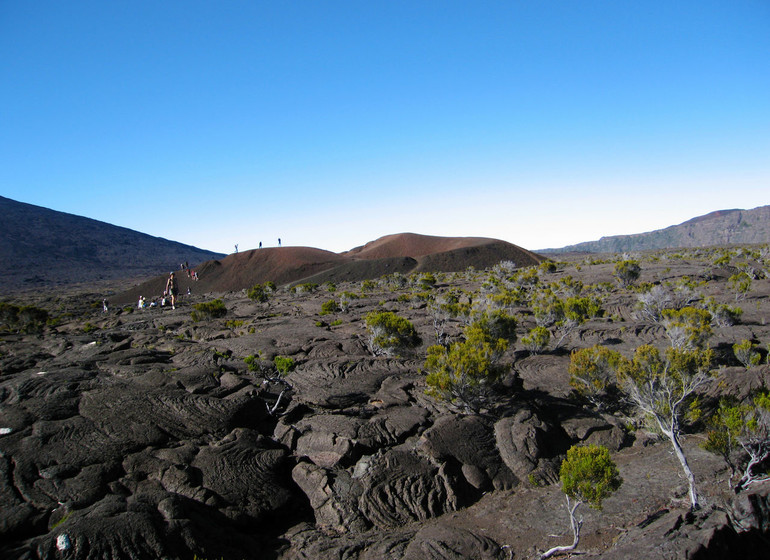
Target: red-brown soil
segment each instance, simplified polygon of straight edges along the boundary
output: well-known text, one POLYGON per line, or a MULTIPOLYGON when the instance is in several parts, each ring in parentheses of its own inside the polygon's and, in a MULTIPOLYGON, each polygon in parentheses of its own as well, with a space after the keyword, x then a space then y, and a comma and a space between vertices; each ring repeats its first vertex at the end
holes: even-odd
MULTIPOLYGON (((188 279, 185 270, 178 273, 181 291, 186 292, 188 287, 196 293, 219 293, 246 289, 256 284, 271 281, 278 285, 312 282, 320 284, 326 282, 360 281, 394 273, 409 274, 413 272, 460 272, 470 267, 481 269, 492 266, 502 261, 512 261, 518 266, 529 266, 539 264, 543 258, 518 246, 500 240, 476 237, 442 237, 404 233, 386 236, 362 246, 340 254, 309 247, 290 247, 259 249, 229 255, 221 260, 208 261, 197 267, 198 282, 188 279)), ((134 302, 140 295, 155 296, 163 291, 166 276, 157 276, 114 298, 115 303, 134 302)))
POLYGON ((408 256, 413 258, 465 248, 483 245, 497 241, 493 239, 477 237, 446 237, 430 236, 411 233, 403 233, 385 236, 342 254, 348 256, 367 259, 389 258, 399 256, 408 256))

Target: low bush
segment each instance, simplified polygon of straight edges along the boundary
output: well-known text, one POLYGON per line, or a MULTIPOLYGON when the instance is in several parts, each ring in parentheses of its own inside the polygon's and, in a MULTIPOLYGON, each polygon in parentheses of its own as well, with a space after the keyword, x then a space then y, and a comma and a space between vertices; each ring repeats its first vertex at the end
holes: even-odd
POLYGON ((400 350, 414 347, 422 343, 412 323, 406 319, 392 312, 370 312, 366 317, 365 321, 369 334, 369 348, 376 355, 392 355, 400 350))
POLYGON ((294 360, 290 357, 276 356, 273 361, 275 366, 278 373, 285 376, 289 373, 295 368, 295 364, 294 360))
POLYGON ((494 338, 486 325, 474 321, 464 331, 465 340, 451 344, 449 348, 439 345, 429 346, 425 363, 426 381, 428 387, 427 394, 441 400, 445 400, 470 412, 478 412, 489 400, 493 384, 500 379, 505 370, 498 362, 508 347, 508 342, 502 338, 494 338))
POLYGON ((731 276, 728 280, 728 285, 735 295, 735 299, 738 300, 745 298, 746 294, 751 290, 752 284, 752 279, 745 271, 741 271, 731 276))
POLYGON ((544 351, 548 346, 551 337, 550 332, 547 328, 541 326, 537 326, 531 329, 527 335, 523 336, 521 340, 525 348, 532 354, 538 354, 544 351))
POLYGON ((227 312, 226 307, 222 299, 216 299, 209 302, 204 302, 193 305, 194 311, 190 314, 193 321, 197 322, 204 319, 211 318, 220 318, 225 316, 227 312))
POLYGON ((377 284, 375 281, 366 279, 362 283, 361 288, 361 292, 363 293, 367 293, 375 291, 377 288, 377 284))
POLYGON ((247 296, 252 300, 262 303, 267 302, 270 294, 275 290, 268 285, 269 283, 263 284, 257 284, 251 287, 247 292, 247 296))
POLYGON ((641 274, 641 269, 637 260, 623 260, 615 264, 614 271, 614 275, 618 282, 624 287, 629 287, 635 283, 639 278, 641 274))
POLYGON ((733 345, 732 348, 736 358, 746 369, 750 369, 750 367, 759 365, 761 361, 761 355, 757 349, 757 345, 750 340, 745 339, 740 342, 733 345))
POLYGON ((5 302, 0 302, 0 326, 11 332, 35 333, 42 331, 50 318, 47 310, 31 306, 18 306, 5 302))
POLYGON ((673 348, 694 349, 700 349, 704 347, 712 332, 711 326, 712 318, 707 310, 691 307, 685 307, 679 310, 671 309, 663 310, 661 322, 673 348))
POLYGON ((608 394, 615 385, 617 371, 623 359, 619 353, 600 345, 577 350, 572 352, 570 358, 570 364, 568 370, 570 374, 570 384, 578 394, 589 400, 597 409, 601 409, 608 394))
POLYGON ((332 299, 323 303, 321 307, 320 315, 326 315, 336 313, 342 310, 334 299, 332 299))
POLYGON ((739 323, 743 310, 739 307, 734 307, 724 304, 719 304, 712 298, 708 298, 706 301, 707 308, 712 317, 712 323, 718 327, 728 327, 739 323))
POLYGON ((318 289, 318 284, 310 282, 292 286, 290 290, 291 294, 312 293, 318 289))

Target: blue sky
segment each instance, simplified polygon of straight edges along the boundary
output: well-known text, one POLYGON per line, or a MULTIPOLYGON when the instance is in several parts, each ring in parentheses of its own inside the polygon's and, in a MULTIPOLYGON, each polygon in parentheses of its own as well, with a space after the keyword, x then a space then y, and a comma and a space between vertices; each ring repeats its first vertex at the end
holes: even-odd
POLYGON ((506 2, 406 1, 38 1, 0 0, 0 195, 221 252, 285 242, 341 252, 384 235, 406 231, 435 235, 496 237, 532 249, 561 246, 611 235, 654 230, 715 210, 770 205, 770 1, 510 0, 506 2))

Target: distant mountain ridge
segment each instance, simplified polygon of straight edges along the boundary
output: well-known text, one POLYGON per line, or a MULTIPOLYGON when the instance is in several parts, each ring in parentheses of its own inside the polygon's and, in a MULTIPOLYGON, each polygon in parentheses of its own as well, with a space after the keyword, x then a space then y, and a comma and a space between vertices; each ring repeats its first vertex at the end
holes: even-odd
POLYGON ((18 289, 106 280, 139 278, 179 268, 180 263, 187 261, 192 265, 213 259, 222 258, 223 254, 205 250, 91 219, 16 201, 0 196, 0 289, 18 289))
POLYGON ((721 210, 693 218, 683 223, 662 229, 644 233, 603 237, 596 241, 585 242, 567 246, 559 249, 546 249, 537 251, 542 253, 586 252, 591 253, 613 253, 670 248, 703 247, 736 244, 757 244, 770 242, 770 205, 747 210, 737 209, 721 210))

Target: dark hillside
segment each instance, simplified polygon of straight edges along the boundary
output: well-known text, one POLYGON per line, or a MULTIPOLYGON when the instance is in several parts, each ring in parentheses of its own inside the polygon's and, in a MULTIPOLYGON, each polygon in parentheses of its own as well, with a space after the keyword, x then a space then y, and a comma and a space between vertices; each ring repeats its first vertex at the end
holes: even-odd
POLYGON ((770 206, 763 206, 749 210, 732 209, 717 211, 691 219, 681 224, 654 231, 638 234, 603 237, 596 241, 586 242, 557 249, 544 249, 541 253, 587 252, 596 253, 619 253, 631 251, 652 250, 668 248, 685 248, 719 246, 737 244, 760 244, 770 242, 770 206))
MULTIPOLYGON (((396 273, 407 275, 414 272, 461 272, 471 267, 481 269, 493 266, 501 261, 512 261, 519 267, 536 265, 544 260, 540 256, 507 242, 487 238, 439 237, 414 234, 396 234, 381 238, 356 249, 340 254, 308 247, 289 247, 252 250, 203 263, 197 270, 199 278, 197 282, 189 281, 184 274, 180 276, 180 288, 185 292, 188 286, 196 293, 218 293, 247 289, 255 284, 270 281, 280 285, 308 282, 320 284, 327 282, 356 282, 396 273)), ((165 284, 165 275, 159 275, 112 299, 116 303, 134 302, 140 296, 159 295, 165 284)))
POLYGON ((127 279, 151 275, 179 268, 180 263, 187 261, 190 265, 217 258, 224 255, 94 220, 15 201, 0 196, 0 286, 4 290, 118 279, 127 279))

